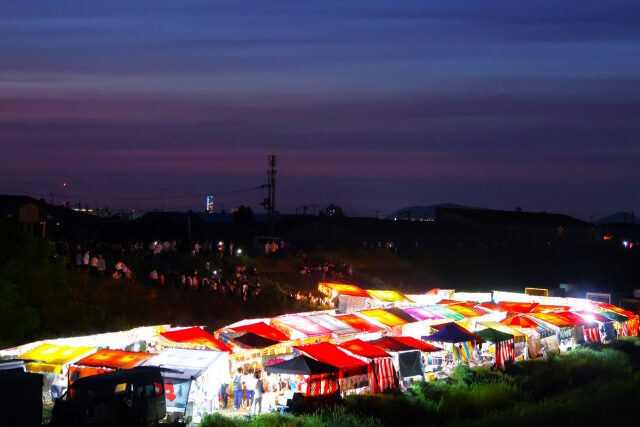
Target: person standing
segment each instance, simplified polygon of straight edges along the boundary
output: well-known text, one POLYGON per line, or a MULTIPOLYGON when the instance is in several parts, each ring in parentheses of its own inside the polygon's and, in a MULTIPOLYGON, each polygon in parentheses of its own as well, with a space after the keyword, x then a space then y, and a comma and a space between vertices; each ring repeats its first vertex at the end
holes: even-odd
POLYGON ((236 410, 240 409, 242 404, 243 394, 242 373, 242 369, 238 368, 236 374, 233 379, 233 380, 234 406, 236 410))
POLYGON ((254 374, 252 370, 249 370, 243 379, 246 389, 246 409, 251 410, 253 403, 254 399, 254 395, 256 383, 256 379, 254 374))
POLYGON ((260 415, 262 408, 262 397, 265 391, 264 384, 258 373, 254 375, 255 384, 255 388, 254 401, 252 407, 252 415, 260 415))
POLYGON ((229 398, 228 389, 229 386, 228 381, 221 383, 220 393, 223 405, 223 408, 227 409, 228 403, 228 396, 229 398))
POLYGON ((101 253, 100 255, 99 253, 98 260, 97 271, 100 276, 104 275, 104 274, 106 270, 106 261, 101 253))

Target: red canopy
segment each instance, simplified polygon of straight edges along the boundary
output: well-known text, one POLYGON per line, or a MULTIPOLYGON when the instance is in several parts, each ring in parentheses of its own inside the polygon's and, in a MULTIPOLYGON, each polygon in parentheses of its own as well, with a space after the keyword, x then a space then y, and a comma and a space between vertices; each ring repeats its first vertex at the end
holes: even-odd
POLYGON ((349 351, 352 353, 362 357, 370 358, 385 357, 389 357, 388 353, 378 347, 366 342, 359 339, 354 339, 337 345, 340 346, 339 347, 349 351))
POLYGON ((270 326, 263 322, 259 322, 257 323, 241 326, 231 328, 237 332, 249 332, 272 340, 279 341, 285 341, 289 339, 284 333, 279 330, 275 328, 270 326))
POLYGON ((382 338, 375 340, 369 342, 374 345, 385 349, 389 351, 395 351, 393 352, 401 351, 414 350, 418 350, 414 345, 403 342, 396 339, 398 337, 382 337, 382 338))
POLYGON ((544 305, 540 304, 533 308, 532 312, 565 312, 570 309, 570 306, 547 305, 544 305))
POLYGON ((532 320, 526 317, 522 316, 511 316, 504 319, 499 323, 501 323, 508 326, 512 326, 524 328, 537 328, 539 325, 532 320))
POLYGON ((506 309, 498 305, 486 302, 479 305, 482 307, 493 311, 507 311, 506 309))
POLYGON ((352 327, 362 332, 370 332, 370 333, 382 331, 385 328, 383 328, 356 315, 352 314, 347 314, 343 315, 338 315, 334 317, 339 320, 346 323, 352 327))
POLYGON ((193 327, 184 329, 161 333, 160 335, 170 341, 181 343, 185 343, 203 345, 213 347, 221 351, 226 351, 231 352, 231 349, 212 335, 208 333, 199 327, 193 327))
POLYGON ((144 353, 103 349, 82 359, 76 363, 77 365, 119 369, 129 369, 137 366, 154 355, 149 353, 144 353))
POLYGON ((300 346, 295 346, 294 348, 323 363, 333 366, 338 367, 343 376, 349 376, 353 375, 366 374, 368 364, 354 357, 350 356, 340 349, 335 345, 324 342, 315 344, 300 346))
POLYGON ((526 313, 531 312, 539 303, 532 303, 510 302, 503 301, 498 304, 509 312, 526 313))
POLYGON ((404 337, 393 337, 393 339, 402 343, 413 347, 419 350, 429 352, 437 351, 441 351, 442 349, 425 342, 421 340, 416 339, 412 337, 404 337))

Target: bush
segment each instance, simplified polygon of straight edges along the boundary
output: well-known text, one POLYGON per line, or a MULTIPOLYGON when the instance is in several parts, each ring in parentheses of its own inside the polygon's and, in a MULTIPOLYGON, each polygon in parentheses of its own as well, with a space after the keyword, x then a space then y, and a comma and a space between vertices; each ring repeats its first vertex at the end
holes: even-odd
POLYGON ((512 406, 521 399, 521 394, 515 385, 500 383, 490 383, 468 386, 455 386, 442 396, 440 403, 440 407, 441 415, 446 419, 456 420, 483 416, 491 412, 503 410, 512 406))

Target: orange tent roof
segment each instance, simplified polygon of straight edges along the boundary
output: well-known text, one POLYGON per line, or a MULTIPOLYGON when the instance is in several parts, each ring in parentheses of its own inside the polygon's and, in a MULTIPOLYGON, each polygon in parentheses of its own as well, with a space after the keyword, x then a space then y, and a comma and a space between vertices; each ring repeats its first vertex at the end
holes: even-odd
POLYGON ((366 342, 359 339, 354 339, 337 345, 340 346, 339 347, 359 356, 369 358, 386 357, 391 356, 386 352, 378 347, 366 342))
POLYGON ((340 320, 348 324, 352 327, 362 332, 378 332, 385 329, 364 319, 356 315, 352 314, 346 314, 344 315, 336 315, 335 317, 340 320))
POLYGON ((391 290, 367 290, 366 292, 373 297, 379 300, 387 302, 391 302, 412 301, 403 294, 397 291, 391 290))
POLYGON ((456 304, 452 304, 447 306, 447 308, 466 317, 476 317, 488 314, 481 309, 475 307, 456 304))
POLYGON ((384 324, 391 327, 403 325, 409 323, 403 319, 385 310, 381 309, 373 309, 367 310, 360 311, 360 314, 371 317, 384 324))
POLYGON ((532 303, 510 302, 503 301, 498 304, 509 312, 526 313, 531 312, 539 303, 532 303))
POLYGON ((573 326, 574 322, 566 318, 561 316, 554 313, 529 313, 528 315, 538 319, 542 320, 555 326, 563 327, 568 326, 573 326))
POLYGON ((160 335, 166 339, 173 342, 193 344, 203 345, 213 347, 221 351, 226 351, 231 352, 231 349, 212 335, 208 333, 199 327, 193 327, 184 329, 161 333, 160 335))
POLYGON ((526 317, 522 316, 511 316, 504 319, 500 322, 505 325, 513 327, 530 328, 534 328, 538 327, 538 324, 532 320, 526 317))
POLYGON ((488 309, 494 311, 507 311, 506 309, 498 305, 490 303, 486 302, 488 303, 484 303, 480 304, 480 307, 488 309))
POLYGON ((548 305, 544 305, 540 304, 533 308, 532 312, 562 312, 567 311, 571 308, 568 306, 548 305))
POLYGON ((355 296, 358 297, 370 298, 370 295, 364 290, 357 286, 352 284, 330 283, 324 282, 318 283, 318 290, 330 296, 335 296, 334 293, 341 295, 355 296))
POLYGON ((78 365, 96 367, 101 367, 119 369, 129 369, 137 366, 154 355, 149 353, 131 352, 127 351, 103 349, 86 357, 75 363, 78 365))

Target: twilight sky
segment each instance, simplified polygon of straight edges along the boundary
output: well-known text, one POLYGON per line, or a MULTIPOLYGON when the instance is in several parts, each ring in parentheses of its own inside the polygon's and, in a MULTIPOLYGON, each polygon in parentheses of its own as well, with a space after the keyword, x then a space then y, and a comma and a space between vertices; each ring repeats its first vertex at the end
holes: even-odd
MULTIPOLYGON (((175 197, 214 193, 261 185, 265 180, 267 154, 275 153, 279 160, 278 210, 290 212, 304 204, 338 203, 350 214, 373 216, 377 208, 384 215, 404 206, 450 202, 493 208, 558 211, 588 219, 620 210, 640 210, 640 1, 451 1, 352 1, 76 0, 56 1, 0 0, 0 193, 39 195, 66 191, 69 200, 120 208, 153 208, 162 203, 152 197, 169 198, 169 209, 204 209, 204 200, 175 197)), ((259 213, 260 191, 218 196, 226 208, 248 203, 259 213)))

